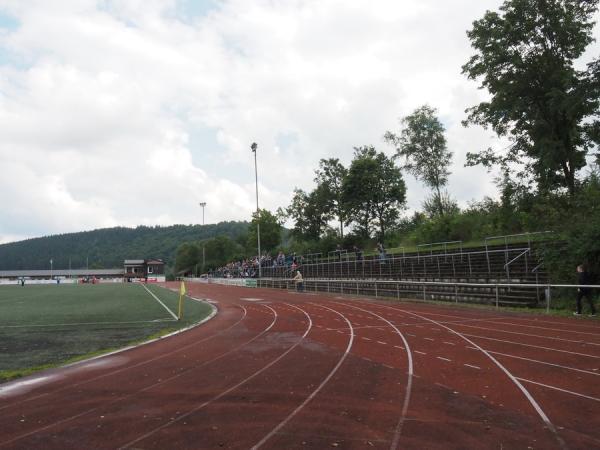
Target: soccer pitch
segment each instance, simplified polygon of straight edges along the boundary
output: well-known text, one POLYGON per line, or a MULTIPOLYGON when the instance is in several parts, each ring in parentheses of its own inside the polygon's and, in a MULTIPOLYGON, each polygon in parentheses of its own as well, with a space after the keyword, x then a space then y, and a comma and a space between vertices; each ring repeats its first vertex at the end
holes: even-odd
MULTIPOLYGON (((211 308, 208 304, 185 299, 184 318, 177 322, 141 284, 125 284, 117 283, 93 285, 50 285, 0 286, 0 382, 46 368, 60 365, 138 342, 188 326, 201 320, 210 314, 211 308)), ((147 288, 173 312, 177 313, 178 294, 150 284, 147 288)))

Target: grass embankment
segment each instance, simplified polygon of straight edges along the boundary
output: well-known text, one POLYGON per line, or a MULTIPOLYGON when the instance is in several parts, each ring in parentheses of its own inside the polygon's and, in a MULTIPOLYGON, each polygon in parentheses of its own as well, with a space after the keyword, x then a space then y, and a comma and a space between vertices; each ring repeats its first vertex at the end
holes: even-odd
MULTIPOLYGON (((102 284, 98 285, 54 285, 4 286, 0 288, 0 382, 27 375, 37 371, 74 362, 167 334, 198 322, 210 314, 211 308, 208 304, 187 300, 185 304, 184 319, 177 321, 139 284, 102 284)), ((156 286, 147 286, 155 295, 173 311, 177 312, 178 294, 156 286)))

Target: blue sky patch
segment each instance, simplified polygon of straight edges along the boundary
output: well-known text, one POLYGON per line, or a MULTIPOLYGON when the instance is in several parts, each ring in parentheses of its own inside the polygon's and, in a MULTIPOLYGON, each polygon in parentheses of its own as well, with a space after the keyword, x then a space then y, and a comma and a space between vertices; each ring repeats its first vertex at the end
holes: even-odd
POLYGON ((14 30, 18 28, 20 24, 18 20, 17 19, 1 10, 0 11, 0 29, 7 30, 14 30))
POLYGON ((186 22, 205 16, 210 12, 218 8, 218 0, 178 0, 177 5, 177 15, 186 22))

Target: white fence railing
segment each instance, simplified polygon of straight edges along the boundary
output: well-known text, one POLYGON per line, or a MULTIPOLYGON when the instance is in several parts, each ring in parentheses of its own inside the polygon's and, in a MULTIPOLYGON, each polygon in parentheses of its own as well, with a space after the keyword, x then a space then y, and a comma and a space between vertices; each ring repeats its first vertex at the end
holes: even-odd
MULTIPOLYGON (((553 297, 571 301, 574 307, 577 289, 584 288, 592 288, 592 294, 600 290, 600 285, 546 284, 524 283, 472 283, 437 281, 431 282, 400 280, 357 280, 305 279, 302 286, 305 291, 333 293, 352 295, 362 295, 375 297, 400 298, 422 301, 442 301, 460 303, 485 303, 495 305, 497 309, 501 306, 530 306, 545 307, 546 313, 550 311, 553 297), (541 299, 539 293, 544 293, 541 299)), ((293 279, 271 278, 264 278, 257 281, 258 287, 275 288, 293 290, 298 286, 293 279)))

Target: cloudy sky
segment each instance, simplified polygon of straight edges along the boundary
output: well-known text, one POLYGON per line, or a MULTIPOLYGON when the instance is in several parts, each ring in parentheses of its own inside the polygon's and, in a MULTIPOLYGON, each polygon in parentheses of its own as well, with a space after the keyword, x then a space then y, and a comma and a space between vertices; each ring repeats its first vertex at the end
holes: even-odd
MULTIPOLYGON (((461 204, 497 193, 490 176, 483 169, 463 168, 466 152, 502 144, 487 130, 461 127, 465 108, 484 98, 476 83, 466 80, 460 69, 472 53, 464 31, 488 9, 497 9, 501 0, 85 0, 0 0, 0 243, 38 236, 114 226, 157 225, 200 223, 203 215, 198 203, 206 200, 206 223, 248 219, 255 208, 253 142, 258 142, 259 193, 261 206, 272 210, 289 204, 294 186, 310 189, 319 158, 336 157, 348 164, 355 146, 371 144, 390 154, 394 151, 381 139, 386 130, 398 131, 398 119, 425 103, 437 108, 446 127, 449 146, 455 156, 448 190, 461 204)), ((418 208, 427 191, 407 174, 409 207, 418 208)), ((589 56, 600 53, 599 44, 593 44, 589 56)))

